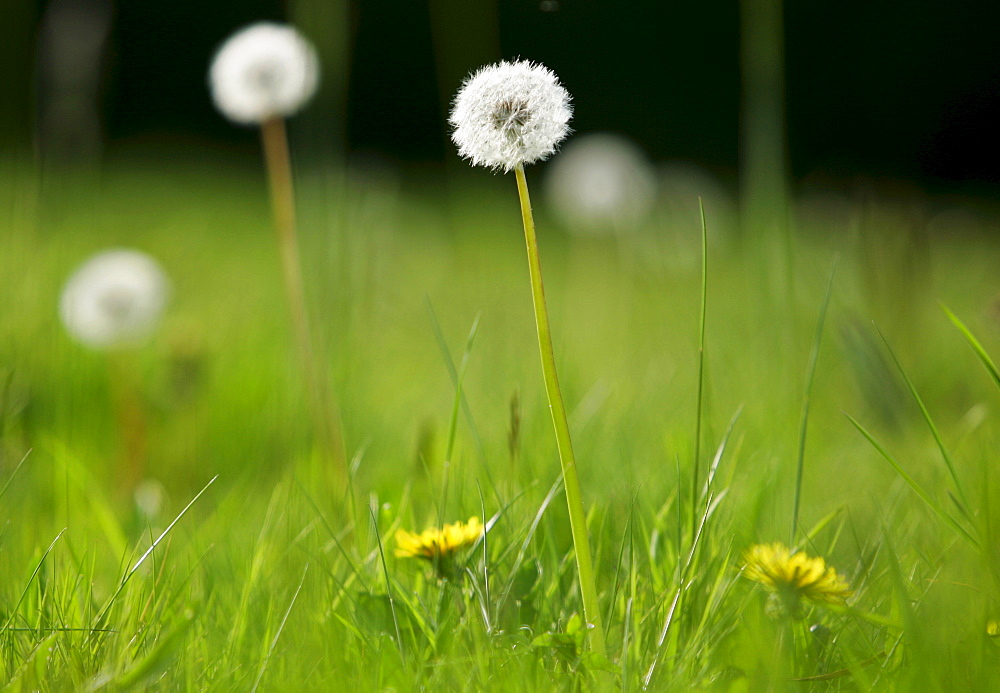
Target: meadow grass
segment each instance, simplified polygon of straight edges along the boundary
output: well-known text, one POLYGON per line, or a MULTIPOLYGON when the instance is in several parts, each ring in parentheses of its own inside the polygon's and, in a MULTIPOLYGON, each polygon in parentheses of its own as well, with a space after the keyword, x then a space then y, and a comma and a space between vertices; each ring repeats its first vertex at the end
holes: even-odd
MULTIPOLYGON (((701 231, 696 220, 664 216, 620 239, 570 237, 539 210, 539 235, 559 371, 580 467, 609 659, 587 653, 560 469, 538 363, 516 196, 487 175, 456 181, 449 197, 402 190, 388 178, 307 173, 300 181, 303 271, 316 343, 339 404, 353 483, 353 502, 315 440, 286 311, 263 180, 258 173, 119 162, 98 179, 66 177, 10 189, 23 204, 0 239, 0 515, 1 677, 15 690, 433 690, 584 689, 612 680, 624 690, 750 690, 781 689, 991 690, 1000 678, 1000 643, 986 633, 1000 612, 995 469, 1000 391, 987 366, 1000 357, 995 278, 1000 249, 986 231, 935 233, 924 247, 881 253, 868 242, 870 209, 845 203, 837 217, 803 206, 798 217, 793 292, 773 292, 763 233, 724 234, 707 203, 708 261, 703 388, 700 392, 701 231), (109 398, 108 356, 84 350, 64 335, 55 310, 63 279, 89 253, 114 245, 137 247, 158 257, 173 282, 173 302, 155 343, 122 357, 138 372, 148 413, 148 474, 162 485, 162 504, 141 509, 114 482, 122 439, 109 398), (754 544, 786 540, 795 522, 794 545, 827 560, 855 591, 845 607, 808 607, 801 620, 770 618, 766 591, 740 575, 744 551, 754 544), (439 579, 428 562, 394 556, 393 534, 466 519, 480 515, 489 529, 448 579, 439 579), (958 329, 939 301, 966 327, 958 329)), ((899 207, 884 203, 877 228, 885 237, 908 232, 887 222, 899 207)))

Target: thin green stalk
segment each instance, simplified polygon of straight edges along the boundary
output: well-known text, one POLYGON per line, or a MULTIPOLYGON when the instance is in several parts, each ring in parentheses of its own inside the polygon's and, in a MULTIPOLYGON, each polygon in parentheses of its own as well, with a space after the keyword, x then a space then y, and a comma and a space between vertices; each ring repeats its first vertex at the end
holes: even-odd
POLYGON ((333 463, 333 472, 339 480, 350 484, 350 476, 339 425, 326 383, 313 351, 304 291, 296 229, 294 197, 290 157, 284 120, 277 117, 266 120, 261 127, 262 141, 286 292, 302 368, 310 400, 311 409, 318 435, 333 463))
POLYGON ((698 492, 700 471, 700 450, 703 408, 703 394, 705 351, 705 332, 707 308, 707 229, 703 201, 699 196, 699 205, 701 225, 702 257, 701 300, 699 326, 698 371, 694 460, 691 492, 691 532, 693 538, 697 521, 698 492))
POLYGON ((906 372, 885 336, 876 325, 876 329, 907 387, 918 406, 924 419, 928 426, 933 436, 958 493, 957 505, 967 519, 971 518, 970 504, 964 490, 953 461, 929 412, 918 392, 915 385, 906 372))
POLYGON ((992 378, 995 384, 1000 388, 1000 372, 994 362, 978 340, 960 319, 955 314, 942 304, 942 308, 952 322, 960 331, 975 352, 977 356, 992 378))
POLYGON ((559 452, 582 597, 585 621, 593 626, 589 632, 591 649, 602 657, 606 656, 604 633, 595 580, 585 515, 565 407, 558 382, 536 236, 527 184, 522 166, 518 165, 515 170, 526 243, 533 302, 543 375, 559 452))
POLYGON ((804 393, 800 424, 799 440, 793 501, 792 516, 789 541, 789 546, 794 546, 799 514, 801 490, 803 477, 806 440, 811 401, 811 394, 825 322, 826 315, 832 292, 833 282, 839 260, 839 256, 833 262, 818 320, 815 334, 807 368, 807 375, 804 393))

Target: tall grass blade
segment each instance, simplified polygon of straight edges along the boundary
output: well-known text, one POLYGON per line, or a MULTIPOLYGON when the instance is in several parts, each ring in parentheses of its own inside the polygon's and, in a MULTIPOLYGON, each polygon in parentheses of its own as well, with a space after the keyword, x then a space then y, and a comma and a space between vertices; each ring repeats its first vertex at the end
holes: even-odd
POLYGON ((709 468, 703 493, 706 498, 711 490, 722 459, 727 448, 736 424, 742 413, 744 406, 740 405, 732 416, 714 456, 711 464, 709 468))
POLYGON ((29 449, 11 472, 9 477, 0 490, 0 500, 5 495, 11 484, 31 453, 29 449))
POLYGON ((976 546, 980 546, 979 541, 936 503, 927 492, 881 445, 861 424, 848 414, 845 414, 851 423, 869 442, 931 510, 963 537, 976 546))
POLYGON ((146 656, 116 678, 114 682, 116 689, 127 689, 144 684, 152 677, 166 669, 177 654, 184 636, 194 621, 194 614, 186 610, 166 634, 161 633, 153 646, 146 656))
POLYGON ((706 506, 692 541, 691 547, 681 572, 680 579, 662 628, 658 636, 652 661, 643 679, 643 688, 648 689, 652 680, 661 657, 663 647, 680 604, 681 598, 687 583, 689 573, 699 548, 708 520, 726 494, 725 489, 719 494, 710 493, 706 501, 706 506))
POLYGON ((796 463, 796 473, 789 540, 789 547, 794 545, 797 531, 804 469, 805 450, 811 401, 811 395, 827 312, 832 293, 833 284, 839 261, 839 255, 833 261, 818 319, 816 330, 808 362, 800 422, 798 447, 796 463))
POLYGON ((395 606, 395 601, 390 578, 385 557, 383 545, 374 512, 369 507, 369 511, 376 539, 387 591, 387 596, 395 632, 397 645, 402 665, 406 666, 405 652, 401 636, 401 632, 395 606))
POLYGON ((255 693, 259 686, 272 655, 289 617, 290 614, 298 598, 304 583, 309 567, 306 563, 301 579, 291 600, 287 608, 283 618, 271 642, 267 653, 262 662, 255 681, 251 690, 255 693))
POLYGON ((917 404, 925 421, 929 427, 956 488, 961 504, 961 510, 966 517, 970 516, 969 510, 970 506, 962 484, 958 476, 953 462, 944 444, 940 434, 926 406, 893 350, 882 332, 876 327, 877 331, 910 392, 917 404))
POLYGON ((7 631, 30 588, 31 585, 38 573, 45 560, 54 547, 56 543, 68 529, 63 528, 55 537, 39 559, 37 563, 13 607, 9 610, 8 617, 0 628, 0 632, 7 631))
MULTIPOLYGON (((465 350, 459 367, 457 379, 455 383, 455 394, 450 417, 446 449, 444 459, 444 476, 442 492, 442 499, 439 509, 438 525, 442 527, 445 523, 445 515, 447 503, 448 486, 450 467, 453 458, 460 406, 463 400, 463 384, 470 356, 481 316, 477 315, 472 325, 467 338, 465 350)), ((446 356, 446 361, 450 361, 450 356, 446 356)))
MULTIPOLYGON (((462 410, 470 427, 476 447, 481 459, 485 459, 485 449, 479 432, 466 397, 462 388, 458 370, 455 365, 449 348, 435 311, 429 298, 425 296, 425 305, 439 350, 456 392, 460 394, 462 410)), ((463 362, 467 359, 472 346, 471 342, 478 327, 481 315, 477 315, 473 324, 467 344, 463 362)))
POLYGON ((510 570, 510 577, 497 603, 496 612, 498 614, 508 598, 514 585, 517 574, 526 556, 528 548, 547 509, 556 495, 562 487, 562 476, 555 481, 536 512, 528 531, 522 543, 510 570))
POLYGON ((100 627, 108 612, 135 573, 174 527, 198 500, 218 478, 217 474, 198 492, 143 554, 123 577, 118 586, 94 622, 96 627, 100 627))
POLYGON ((1000 387, 1000 372, 994 362, 978 340, 961 320, 950 310, 946 306, 942 305, 942 309, 965 338, 999 389, 1000 387))
POLYGON ((703 406, 704 369, 705 363, 705 338, 707 307, 707 275, 708 271, 707 228, 703 200, 699 196, 699 209, 701 225, 701 294, 699 322, 698 370, 697 377, 696 412, 693 468, 692 474, 691 497, 691 531, 693 537, 697 520, 697 504, 700 473, 700 464, 703 406))

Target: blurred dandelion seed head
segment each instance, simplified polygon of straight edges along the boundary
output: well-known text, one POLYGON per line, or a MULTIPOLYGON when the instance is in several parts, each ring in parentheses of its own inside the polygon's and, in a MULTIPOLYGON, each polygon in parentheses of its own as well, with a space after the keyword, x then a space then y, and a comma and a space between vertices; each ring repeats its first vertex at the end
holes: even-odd
POLYGON ((452 138, 462 156, 474 164, 508 172, 520 165, 543 160, 554 153, 560 142, 567 136, 572 112, 569 94, 552 71, 542 65, 528 61, 501 62, 485 66, 465 80, 455 99, 449 121, 453 128, 452 138))
POLYGON ((399 557, 411 557, 432 560, 450 559, 459 551, 472 545, 484 534, 484 528, 479 517, 473 516, 465 523, 458 522, 445 525, 442 529, 434 528, 428 529, 418 535, 402 529, 397 530, 395 537, 396 546, 395 555, 399 557))
POLYGON ((755 545, 744 553, 745 565, 741 571, 744 576, 761 584, 778 598, 781 613, 798 617, 801 613, 800 603, 802 598, 821 604, 842 604, 853 593, 848 584, 832 567, 828 567, 822 558, 809 556, 803 553, 794 553, 781 543, 755 545))
POLYGON ((572 230, 592 233, 633 229, 648 217, 656 200, 658 183, 656 171, 642 150, 629 139, 613 133, 594 133, 574 138, 548 170, 545 191, 548 202, 566 225, 572 230))
POLYGON ((155 479, 146 479, 139 483, 133 492, 133 499, 137 509, 146 519, 157 519, 162 512, 166 496, 166 490, 162 483, 155 479))
POLYGON ((243 124, 256 124, 273 117, 286 117, 294 114, 313 96, 318 86, 319 66, 317 55, 311 44, 292 27, 273 23, 261 22, 243 29, 229 38, 216 53, 209 72, 209 81, 213 99, 218 110, 232 121, 243 124))
POLYGON ((60 314, 66 330, 81 343, 97 349, 134 346, 148 339, 156 328, 167 302, 170 284, 158 263, 148 255, 134 250, 118 249, 103 252, 91 257, 72 274, 63 290, 60 303, 60 314))

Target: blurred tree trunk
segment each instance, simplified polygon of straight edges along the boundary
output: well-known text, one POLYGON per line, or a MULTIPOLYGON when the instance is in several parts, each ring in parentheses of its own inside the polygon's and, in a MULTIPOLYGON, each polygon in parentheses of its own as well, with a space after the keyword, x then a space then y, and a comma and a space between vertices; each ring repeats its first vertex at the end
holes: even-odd
POLYGON ((37 11, 36 4, 27 0, 0 0, 0 16, 4 17, 0 25, 0 113, 0 144, 3 152, 8 154, 17 150, 27 150, 30 146, 32 111, 31 102, 32 60, 36 38, 37 11))
POLYGON ((347 110, 346 106, 353 31, 349 3, 345 0, 290 0, 289 21, 305 34, 316 47, 320 57, 321 69, 321 85, 313 104, 295 119, 293 130, 293 141, 308 142, 308 147, 300 147, 296 149, 308 157, 306 163, 331 162, 338 167, 344 164, 347 129, 347 110))
POLYGON ((787 175, 788 161, 785 119, 784 49, 782 0, 741 0, 741 41, 740 52, 742 89, 740 163, 741 231, 742 235, 761 238, 768 250, 765 257, 775 279, 790 281, 790 270, 791 238, 788 221, 788 204, 787 175))

